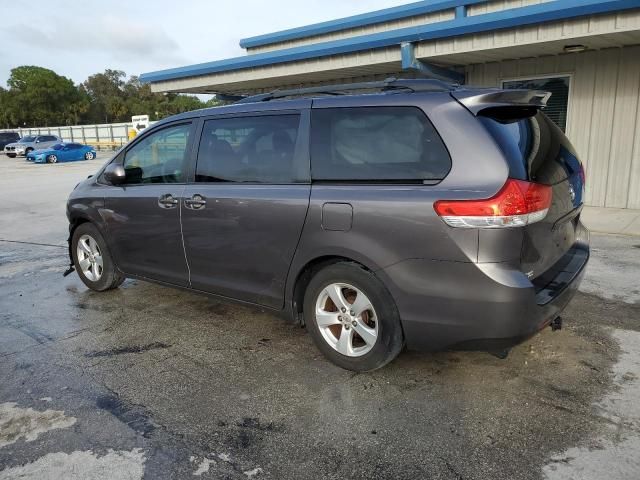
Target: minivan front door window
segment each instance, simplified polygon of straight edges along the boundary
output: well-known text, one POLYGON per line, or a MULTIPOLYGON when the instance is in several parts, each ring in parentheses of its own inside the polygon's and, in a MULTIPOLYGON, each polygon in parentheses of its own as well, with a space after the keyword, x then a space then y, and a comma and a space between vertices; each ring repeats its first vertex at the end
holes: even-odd
POLYGON ((126 176, 125 184, 164 183, 178 183, 183 182, 185 154, 191 129, 191 124, 185 124, 164 129, 145 138, 127 151, 124 163, 126 176))

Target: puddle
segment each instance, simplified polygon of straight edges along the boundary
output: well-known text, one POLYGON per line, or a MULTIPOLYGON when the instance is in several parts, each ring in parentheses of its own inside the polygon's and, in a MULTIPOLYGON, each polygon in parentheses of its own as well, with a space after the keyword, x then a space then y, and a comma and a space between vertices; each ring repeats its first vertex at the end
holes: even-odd
POLYGON ((601 480, 605 478, 620 480, 637 480, 640 475, 640 332, 624 330, 617 330, 613 332, 614 339, 619 342, 622 352, 620 359, 613 369, 615 389, 595 406, 598 415, 609 422, 607 429, 601 437, 592 441, 592 446, 572 448, 560 455, 554 456, 549 464, 543 468, 543 472, 547 480, 601 480))
POLYGON ((31 408, 19 408, 16 403, 4 403, 0 405, 0 448, 14 443, 22 437, 27 443, 36 440, 40 434, 56 429, 68 428, 73 425, 77 420, 73 417, 66 417, 63 411, 50 410, 38 411, 31 408))
POLYGON ((21 466, 6 469, 0 472, 0 480, 57 480, 61 479, 70 480, 95 480, 108 478, 122 480, 141 480, 144 474, 145 455, 141 449, 135 449, 131 451, 116 451, 110 450, 102 457, 90 451, 76 451, 69 454, 60 452, 48 454, 31 463, 21 466))

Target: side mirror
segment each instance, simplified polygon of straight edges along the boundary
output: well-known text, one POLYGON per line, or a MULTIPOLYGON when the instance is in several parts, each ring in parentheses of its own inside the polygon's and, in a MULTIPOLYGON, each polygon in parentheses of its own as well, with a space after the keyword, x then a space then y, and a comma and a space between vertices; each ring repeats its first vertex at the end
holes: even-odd
POLYGON ((126 176, 125 170, 123 166, 116 163, 112 163, 107 166, 104 172, 104 178, 109 184, 114 185, 118 185, 124 183, 126 176))
POLYGON ((40 143, 42 141, 38 139, 34 142, 36 143, 40 143))

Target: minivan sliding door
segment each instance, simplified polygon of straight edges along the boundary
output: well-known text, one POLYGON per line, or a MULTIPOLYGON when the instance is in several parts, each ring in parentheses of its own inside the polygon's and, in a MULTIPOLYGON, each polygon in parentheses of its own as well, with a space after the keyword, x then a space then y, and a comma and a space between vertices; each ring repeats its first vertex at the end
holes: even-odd
POLYGON ((308 110, 296 111, 257 113, 214 118, 204 121, 198 149, 194 181, 186 186, 182 208, 182 224, 185 249, 190 269, 191 286, 196 289, 279 309, 283 304, 286 277, 303 227, 310 195, 308 145, 308 110))

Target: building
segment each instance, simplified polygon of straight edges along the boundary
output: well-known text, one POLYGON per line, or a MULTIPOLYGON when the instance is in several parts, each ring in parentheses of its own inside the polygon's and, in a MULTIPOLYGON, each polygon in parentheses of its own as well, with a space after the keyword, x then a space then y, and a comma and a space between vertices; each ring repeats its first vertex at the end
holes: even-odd
POLYGON ((586 200, 588 205, 640 209, 640 0, 428 0, 340 19, 242 39, 239 44, 248 52, 245 56, 143 74, 141 80, 149 83, 155 92, 181 92, 247 94, 285 88, 381 79, 388 77, 430 76, 473 85, 535 88, 554 92, 546 112, 567 132, 586 165, 588 188, 586 200))

